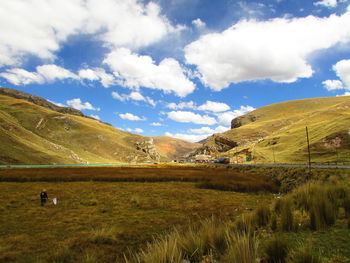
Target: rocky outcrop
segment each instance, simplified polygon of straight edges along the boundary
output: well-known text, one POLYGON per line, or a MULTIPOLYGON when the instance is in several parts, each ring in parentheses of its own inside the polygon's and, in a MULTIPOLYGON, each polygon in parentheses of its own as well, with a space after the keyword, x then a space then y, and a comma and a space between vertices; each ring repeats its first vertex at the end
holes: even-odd
POLYGON ((215 134, 208 138, 209 143, 208 143, 204 145, 196 151, 195 151, 194 155, 199 154, 210 154, 220 152, 225 152, 237 146, 239 144, 238 143, 226 137, 221 134, 215 134))
POLYGON ((237 142, 234 141, 227 138, 228 137, 219 136, 221 135, 216 135, 214 140, 216 145, 219 152, 225 152, 237 146, 238 145, 237 142))
POLYGON ((238 128, 248 123, 255 122, 258 118, 257 116, 250 114, 251 115, 247 115, 241 116, 236 118, 231 121, 231 129, 238 128))
POLYGON ((149 159, 157 161, 161 160, 160 159, 160 155, 156 150, 154 142, 152 138, 147 140, 141 141, 136 141, 135 144, 137 150, 141 151, 146 154, 147 154, 149 159))
POLYGON ((0 94, 1 94, 28 101, 37 105, 53 110, 57 112, 70 114, 73 115, 82 116, 87 117, 80 111, 72 108, 66 107, 61 107, 54 104, 40 97, 31 94, 16 90, 8 88, 0 88, 0 94))

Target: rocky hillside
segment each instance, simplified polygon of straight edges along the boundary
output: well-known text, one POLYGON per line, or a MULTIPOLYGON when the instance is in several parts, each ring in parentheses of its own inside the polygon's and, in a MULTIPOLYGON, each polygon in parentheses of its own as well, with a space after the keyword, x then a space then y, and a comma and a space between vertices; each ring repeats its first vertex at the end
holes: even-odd
MULTIPOLYGON (((159 161, 162 157, 158 151, 162 147, 155 145, 153 138, 142 136, 121 131, 107 124, 86 116, 81 112, 72 108, 60 107, 34 95, 11 89, 0 88, 0 164, 71 164, 132 162, 159 161)), ((172 154, 177 155, 175 148, 172 154)), ((166 155, 161 159, 167 159, 166 155)))
POLYGON ((201 148, 196 153, 208 153, 219 156, 228 156, 232 158, 236 161, 243 162, 249 157, 254 161, 268 163, 277 162, 281 163, 300 162, 306 162, 307 158, 306 125, 309 131, 312 161, 317 162, 349 161, 350 147, 350 97, 345 96, 343 97, 317 98, 292 101, 274 104, 260 108, 250 113, 232 120, 231 126, 231 130, 221 134, 216 134, 208 138, 201 148))

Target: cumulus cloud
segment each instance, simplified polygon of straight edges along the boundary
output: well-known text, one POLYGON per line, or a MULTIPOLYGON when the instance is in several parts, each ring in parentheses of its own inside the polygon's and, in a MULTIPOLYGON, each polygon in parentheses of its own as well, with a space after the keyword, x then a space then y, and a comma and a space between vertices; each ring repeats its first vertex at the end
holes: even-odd
POLYGON ((206 25, 205 21, 204 23, 200 18, 198 18, 194 20, 193 19, 192 23, 194 26, 200 29, 205 27, 206 25))
POLYGON ((350 96, 350 92, 345 92, 344 94, 338 96, 350 96))
POLYGON ((344 85, 344 86, 346 89, 350 89, 350 59, 348 60, 342 60, 336 63, 333 67, 333 69, 336 73, 336 74, 340 79, 344 85))
POLYGON ((134 100, 135 101, 143 101, 150 104, 152 107, 156 106, 156 102, 151 98, 149 97, 145 97, 140 93, 135 91, 128 94, 120 94, 117 92, 112 92, 112 97, 120 101, 134 100))
POLYGON ((323 87, 329 91, 341 89, 344 89, 345 88, 343 84, 340 80, 327 80, 322 82, 322 84, 325 86, 323 87))
POLYGON ((45 78, 47 82, 52 82, 58 80, 68 79, 69 78, 74 79, 78 79, 79 77, 75 74, 66 69, 59 66, 52 64, 48 64, 50 65, 44 65, 36 67, 36 72, 45 78))
POLYGON ((236 110, 221 113, 217 113, 218 121, 223 124, 226 125, 230 125, 232 120, 233 119, 240 116, 248 113, 254 110, 255 110, 255 108, 251 106, 240 106, 240 108, 236 110))
POLYGON ((165 132, 165 134, 163 135, 168 136, 174 138, 180 139, 191 142, 198 142, 207 138, 207 136, 206 135, 190 134, 184 134, 178 133, 174 134, 169 132, 165 132))
POLYGON ((34 83, 41 84, 48 82, 52 82, 57 80, 72 79, 78 79, 79 77, 75 74, 66 69, 56 65, 52 64, 47 64, 49 65, 44 65, 36 67, 36 72, 30 72, 26 70, 18 68, 9 69, 4 72, 0 73, 0 77, 4 78, 9 82, 15 85, 26 85, 34 83))
POLYGON ((62 43, 66 42, 69 36, 81 34, 92 34, 95 39, 103 41, 106 46, 115 47, 139 48, 157 42, 169 33, 178 31, 182 27, 173 27, 165 16, 161 15, 159 5, 153 2, 146 3, 136 0, 73 0, 69 1, 53 0, 44 1, 30 0, 13 0, 9 1, 2 1, 0 8, 0 67, 6 65, 17 65, 22 63, 24 55, 33 55, 43 59, 49 59, 53 60, 62 43))
POLYGON ((161 90, 166 93, 172 92, 178 96, 183 97, 193 92, 195 88, 194 83, 189 80, 185 75, 185 71, 177 60, 170 58, 164 58, 157 66, 150 56, 141 56, 131 52, 131 50, 124 48, 118 48, 108 54, 104 61, 111 69, 116 77, 120 80, 121 85, 132 88, 145 87, 147 88, 161 90))
POLYGON ((337 0, 323 0, 321 1, 315 2, 314 5, 317 6, 324 6, 329 8, 333 8, 337 6, 338 2, 337 4, 337 0))
POLYGON ((172 109, 186 109, 184 108, 191 109, 196 109, 196 106, 194 102, 193 101, 189 101, 187 102, 181 102, 177 104, 175 103, 168 103, 166 106, 167 108, 172 109))
POLYGON ((203 127, 196 129, 189 129, 190 134, 191 133, 200 134, 206 134, 208 136, 215 133, 221 133, 226 131, 230 129, 229 127, 219 126, 214 129, 213 129, 209 127, 203 127))
POLYGON ((161 123, 158 122, 154 122, 149 125, 154 126, 158 127, 163 126, 161 123))
POLYGON ((76 109, 81 110, 89 110, 100 111, 100 108, 95 108, 97 107, 91 106, 93 105, 89 102, 82 103, 81 99, 80 98, 77 98, 69 100, 66 101, 67 105, 68 105, 76 109))
POLYGON ((117 84, 117 82, 114 76, 111 74, 106 73, 104 69, 102 68, 95 68, 93 69, 83 69, 79 70, 78 75, 81 80, 88 79, 86 80, 93 81, 100 81, 103 87, 107 88, 110 86, 117 84))
POLYGON ((211 33, 203 36, 198 40, 191 43, 185 47, 185 56, 187 63, 196 65, 201 75, 201 80, 204 84, 217 91, 224 89, 232 83, 247 81, 267 79, 277 82, 293 82, 300 78, 308 78, 312 76, 313 70, 307 59, 310 54, 318 50, 330 48, 338 43, 350 42, 350 10, 341 15, 333 15, 323 18, 312 16, 301 18, 277 18, 265 21, 243 20, 220 33, 211 33))
POLYGON ((221 133, 226 131, 230 129, 229 127, 219 126, 214 129, 213 129, 209 127, 203 127, 196 129, 190 129, 188 130, 188 134, 184 133, 178 133, 174 134, 166 131, 165 135, 171 137, 180 139, 192 142, 198 142, 207 138, 213 134, 216 133, 221 133))
POLYGON ((39 83, 41 84, 45 82, 45 79, 39 74, 35 72, 30 72, 23 69, 17 68, 12 68, 14 69, 9 69, 4 72, 0 73, 0 76, 5 79, 10 83, 14 84, 15 85, 26 85, 34 83, 39 83))
POLYGON ((217 122, 214 118, 207 115, 203 115, 192 113, 194 112, 182 111, 173 111, 166 113, 169 119, 179 122, 186 123, 191 123, 200 124, 213 125, 217 123, 217 122))
POLYGON ((230 108, 231 107, 224 103, 209 101, 205 101, 207 102, 197 108, 199 109, 197 110, 208 111, 217 112, 221 112, 229 110, 230 108))
POLYGON ((92 115, 89 116, 95 119, 100 120, 100 117, 97 115, 90 114, 92 115))
POLYGON ((126 113, 124 114, 119 114, 119 117, 126 120, 137 121, 143 121, 147 119, 144 117, 140 117, 130 113, 126 113))
POLYGON ((139 128, 131 129, 133 128, 127 128, 126 131, 131 132, 142 133, 145 131, 143 129, 139 128))

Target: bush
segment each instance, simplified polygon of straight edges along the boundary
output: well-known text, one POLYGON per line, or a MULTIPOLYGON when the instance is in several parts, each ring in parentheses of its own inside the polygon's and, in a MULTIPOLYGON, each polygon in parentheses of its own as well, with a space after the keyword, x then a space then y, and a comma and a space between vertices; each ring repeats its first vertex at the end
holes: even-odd
POLYGON ((265 260, 266 263, 282 263, 286 262, 287 255, 289 250, 287 242, 282 238, 278 236, 276 236, 271 240, 267 241, 264 248, 265 260))

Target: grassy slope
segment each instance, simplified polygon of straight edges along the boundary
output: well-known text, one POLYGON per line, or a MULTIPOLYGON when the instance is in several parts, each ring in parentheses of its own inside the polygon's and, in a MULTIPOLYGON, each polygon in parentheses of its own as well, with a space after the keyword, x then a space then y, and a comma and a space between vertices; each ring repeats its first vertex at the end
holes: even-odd
POLYGON ((161 155, 169 158, 170 159, 174 159, 183 157, 195 150, 201 146, 201 144, 197 143, 192 143, 178 139, 166 137, 167 136, 156 136, 158 137, 154 137, 154 142, 156 145, 156 149, 161 155))
POLYGON ((119 162, 142 161, 147 159, 147 155, 141 151, 137 151, 134 145, 135 141, 141 141, 148 138, 120 131, 108 125, 92 119, 66 114, 59 113, 26 101, 6 96, 0 96, 0 137, 1 141, 0 148, 0 163, 7 164, 15 164, 19 163, 32 164, 73 163, 85 162, 94 163, 114 163, 119 162))
MULTIPOLYGON (((232 129, 222 134, 222 135, 240 143, 238 148, 231 150, 223 155, 233 156, 236 151, 242 152, 241 157, 246 157, 242 150, 247 149, 251 152, 258 162, 273 162, 273 147, 274 149, 276 162, 305 162, 307 159, 307 147, 305 133, 305 126, 308 126, 310 138, 312 157, 313 161, 323 162, 336 160, 336 149, 332 146, 327 146, 324 140, 330 142, 337 137, 341 138, 342 142, 338 150, 338 156, 340 160, 345 161, 345 157, 349 154, 350 146, 349 124, 350 122, 350 101, 349 97, 333 97, 329 98, 318 98, 284 102, 270 105, 256 110, 246 115, 242 119, 243 126, 232 129), (250 118, 252 116, 258 117, 256 121, 252 122, 250 118)), ((205 145, 210 146, 215 145, 214 138, 210 137, 205 145)))

